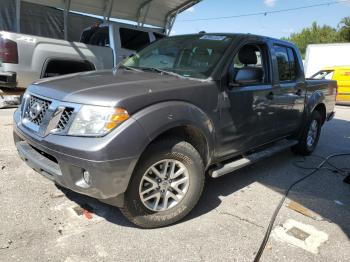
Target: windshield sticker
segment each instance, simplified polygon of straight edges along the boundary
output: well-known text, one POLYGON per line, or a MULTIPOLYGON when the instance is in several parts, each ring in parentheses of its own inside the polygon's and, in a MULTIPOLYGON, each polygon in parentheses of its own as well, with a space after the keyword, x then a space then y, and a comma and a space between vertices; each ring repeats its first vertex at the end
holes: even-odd
POLYGON ((209 35, 205 35, 200 38, 202 40, 206 40, 221 41, 223 40, 227 37, 225 36, 221 36, 209 35))

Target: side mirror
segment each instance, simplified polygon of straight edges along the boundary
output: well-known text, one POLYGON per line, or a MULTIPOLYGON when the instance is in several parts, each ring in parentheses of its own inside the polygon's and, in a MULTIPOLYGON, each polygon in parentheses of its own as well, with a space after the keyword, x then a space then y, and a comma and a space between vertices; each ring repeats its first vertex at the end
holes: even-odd
POLYGON ((255 68, 251 67, 253 68, 245 68, 239 69, 234 77, 233 82, 234 82, 233 85, 244 85, 260 83, 262 82, 263 74, 263 70, 260 68, 255 68))

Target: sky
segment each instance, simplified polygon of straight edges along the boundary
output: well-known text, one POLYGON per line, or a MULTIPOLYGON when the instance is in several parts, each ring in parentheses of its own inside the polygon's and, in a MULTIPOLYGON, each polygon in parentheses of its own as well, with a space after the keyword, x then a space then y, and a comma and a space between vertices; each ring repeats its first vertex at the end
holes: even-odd
POLYGON ((249 33, 269 36, 278 38, 289 35, 294 32, 299 32, 303 28, 309 26, 314 21, 321 25, 325 24, 336 27, 342 18, 350 15, 350 0, 347 3, 343 2, 338 4, 288 12, 247 17, 214 20, 196 21, 185 21, 183 20, 228 16, 242 15, 246 14, 271 11, 298 7, 322 3, 337 2, 333 0, 203 0, 203 1, 179 15, 176 20, 171 35, 180 34, 197 33, 200 31, 212 32, 249 33))

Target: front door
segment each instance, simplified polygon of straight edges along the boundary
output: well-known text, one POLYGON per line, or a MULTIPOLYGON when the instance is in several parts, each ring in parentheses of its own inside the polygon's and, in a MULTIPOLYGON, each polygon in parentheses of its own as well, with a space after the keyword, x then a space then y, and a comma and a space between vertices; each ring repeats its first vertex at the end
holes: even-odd
POLYGON ((275 138, 274 116, 275 112, 274 105, 274 89, 271 82, 271 77, 269 63, 269 55, 268 48, 263 44, 249 44, 243 46, 235 58, 229 74, 233 76, 226 87, 226 91, 222 93, 223 109, 222 107, 221 125, 220 152, 222 156, 240 153, 251 149, 269 142, 275 138))

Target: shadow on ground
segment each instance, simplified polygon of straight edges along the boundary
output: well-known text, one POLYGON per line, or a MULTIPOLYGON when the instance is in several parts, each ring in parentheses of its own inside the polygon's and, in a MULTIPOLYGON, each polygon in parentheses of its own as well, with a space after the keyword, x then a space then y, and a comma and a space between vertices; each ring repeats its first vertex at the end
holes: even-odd
MULTIPOLYGON (((212 211, 221 204, 220 197, 226 197, 256 182, 261 184, 281 194, 281 196, 292 183, 311 171, 294 166, 315 167, 323 160, 319 156, 325 157, 330 154, 347 152, 350 153, 350 122, 342 120, 334 119, 331 124, 326 125, 321 136, 319 145, 314 155, 305 158, 295 155, 288 150, 278 155, 259 162, 253 165, 217 179, 208 178, 206 182, 206 186, 202 196, 198 204, 195 208, 185 220, 190 220, 212 211), (338 141, 335 146, 334 141, 338 141)), ((350 234, 350 185, 343 183, 344 175, 338 174, 328 170, 321 170, 313 176, 309 178, 294 188, 288 197, 309 209, 317 213, 328 221, 337 224, 349 238, 350 234), (343 206, 335 204, 336 200, 347 204, 343 206)), ((126 220, 117 208, 102 203, 96 200, 86 196, 80 195, 69 190, 60 188, 65 193, 67 197, 82 207, 87 203, 94 208, 93 212, 111 222, 122 226, 131 227, 135 227, 126 220)), ((331 162, 341 168, 346 168, 350 169, 350 156, 333 159, 331 162)), ((259 208, 257 205, 255 215, 259 216, 259 208)), ((264 221, 264 227, 269 221, 264 221)))

